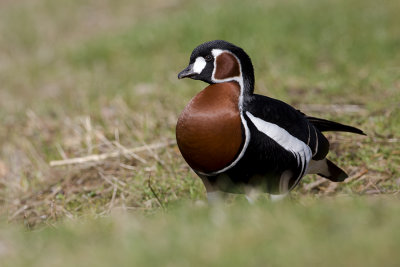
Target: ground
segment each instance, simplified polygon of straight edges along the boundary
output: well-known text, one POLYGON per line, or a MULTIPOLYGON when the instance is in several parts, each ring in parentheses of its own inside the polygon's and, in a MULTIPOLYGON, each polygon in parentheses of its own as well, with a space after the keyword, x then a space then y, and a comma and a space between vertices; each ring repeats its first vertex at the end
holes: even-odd
POLYGON ((186 265, 194 260, 199 265, 297 265, 321 264, 340 259, 344 262, 375 266, 379 261, 393 266, 400 260, 396 254, 400 246, 397 226, 400 219, 397 204, 400 185, 400 30, 400 1, 327 0, 241 1, 163 1, 93 0, 77 1, 24 0, 20 1, 0 1, 0 166, 0 215, 2 219, 0 235, 0 260, 6 266, 33 266, 108 265, 112 262, 143 265, 186 265), (185 104, 206 85, 197 81, 177 79, 177 73, 187 65, 192 49, 200 43, 215 39, 224 39, 244 48, 253 60, 256 78, 256 92, 286 101, 309 115, 330 119, 355 126, 364 130, 367 136, 338 133, 327 134, 332 146, 329 158, 348 172, 351 178, 340 185, 315 176, 307 176, 293 193, 291 199, 281 204, 270 204, 264 197, 254 206, 245 205, 242 198, 234 198, 221 208, 205 208, 205 191, 200 181, 183 160, 174 142, 176 121, 185 104), (83 162, 71 164, 62 160, 82 158, 83 162), (84 157, 100 154, 105 157, 90 161, 84 157), (295 256, 287 258, 287 251, 295 256))

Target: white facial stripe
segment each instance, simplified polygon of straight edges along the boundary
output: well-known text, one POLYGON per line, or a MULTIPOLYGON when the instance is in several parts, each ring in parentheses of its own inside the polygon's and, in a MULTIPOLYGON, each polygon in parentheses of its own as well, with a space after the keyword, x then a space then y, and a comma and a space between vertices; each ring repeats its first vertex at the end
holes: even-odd
POLYGON ((240 62, 238 58, 232 53, 230 51, 218 49, 214 49, 213 48, 212 53, 214 57, 214 69, 212 75, 212 80, 215 82, 223 82, 233 80, 235 80, 239 82, 239 80, 242 81, 242 71, 240 62), (224 79, 219 79, 215 78, 216 65, 216 60, 218 56, 222 54, 223 53, 228 53, 234 56, 238 63, 240 67, 240 75, 235 77, 231 77, 224 79))
POLYGON ((212 53, 215 59, 216 57, 217 59, 217 55, 218 56, 224 52, 223 50, 219 49, 214 49, 213 48, 212 53))
POLYGON ((195 73, 200 74, 206 65, 206 62, 204 58, 202 57, 197 57, 195 61, 193 66, 193 70, 195 73))
POLYGON ((276 142, 286 150, 290 152, 294 155, 298 162, 299 167, 301 167, 300 175, 299 176, 294 184, 295 186, 300 179, 307 170, 308 164, 311 159, 312 155, 311 149, 304 142, 297 138, 293 136, 288 132, 284 129, 275 124, 268 122, 254 116, 250 112, 246 112, 247 115, 258 130, 266 135, 272 139, 276 142))
MULTIPOLYGON (((230 51, 218 49, 213 49, 212 54, 214 57, 214 68, 211 79, 213 82, 218 83, 230 81, 235 81, 239 83, 240 89, 239 103, 238 103, 241 121, 245 131, 245 142, 241 151, 235 160, 229 165, 221 170, 210 173, 197 172, 200 174, 208 176, 212 176, 226 171, 236 165, 243 156, 249 144, 250 140, 250 131, 247 125, 247 121, 245 119, 243 115, 243 108, 242 110, 243 102, 243 94, 244 86, 242 74, 242 68, 239 59, 233 54, 230 51), (216 66, 216 59, 220 54, 225 53, 230 53, 238 60, 240 68, 240 76, 224 79, 223 80, 214 78, 216 66)), ((197 61, 198 57, 196 60, 197 61)))
POLYGON ((239 104, 239 109, 242 115, 243 97, 243 95, 244 85, 242 73, 242 67, 239 60, 234 54, 227 50, 216 49, 212 49, 212 53, 214 57, 214 68, 212 73, 211 80, 216 83, 228 82, 229 81, 235 81, 239 83, 241 90, 240 89, 239 104), (217 79, 215 78, 216 66, 216 60, 218 56, 222 54, 223 53, 229 53, 233 55, 236 59, 238 62, 240 69, 240 75, 236 77, 229 78, 223 79, 217 79))

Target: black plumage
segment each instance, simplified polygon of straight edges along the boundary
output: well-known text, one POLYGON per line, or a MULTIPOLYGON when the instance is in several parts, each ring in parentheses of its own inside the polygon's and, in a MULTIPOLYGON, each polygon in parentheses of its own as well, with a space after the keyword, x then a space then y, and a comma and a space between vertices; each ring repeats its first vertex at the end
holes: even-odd
MULTIPOLYGON (((220 191, 244 193, 248 187, 256 187, 262 191, 274 194, 283 194, 293 189, 307 173, 315 173, 334 181, 342 181, 347 177, 346 173, 326 158, 329 151, 329 142, 321 132, 326 131, 341 131, 359 134, 365 134, 360 130, 354 127, 323 119, 308 116, 300 111, 281 101, 254 93, 254 71, 250 58, 241 48, 222 40, 203 43, 194 49, 190 58, 189 66, 178 75, 179 78, 187 77, 211 84, 216 83, 237 82, 240 86, 240 96, 237 101, 241 123, 241 129, 236 129, 242 132, 242 142, 236 156, 227 166, 211 173, 204 173, 198 170, 193 170, 202 178, 208 193, 220 190, 220 191), (223 70, 217 73, 237 73, 233 71, 228 71, 240 68, 240 75, 231 77, 215 77, 216 71, 223 70), (225 53, 235 56, 233 61, 231 57, 217 58, 225 53), (228 58, 227 63, 221 62, 221 58, 228 58)), ((217 130, 220 123, 214 122, 217 130)), ((183 141, 178 139, 178 145, 183 141)), ((197 151, 190 151, 189 155, 197 151)))

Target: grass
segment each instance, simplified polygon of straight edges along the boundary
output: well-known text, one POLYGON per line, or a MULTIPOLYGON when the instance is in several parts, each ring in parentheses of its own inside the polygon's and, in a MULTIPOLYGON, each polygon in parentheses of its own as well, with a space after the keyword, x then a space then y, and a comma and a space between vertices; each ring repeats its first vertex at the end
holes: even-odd
POLYGON ((22 232, 19 228, 0 232, 2 239, 2 253, 10 255, 2 262, 2 266, 108 266, 112 265, 125 266, 297 266, 336 266, 340 265, 363 266, 396 266, 400 259, 397 252, 400 246, 400 236, 397 229, 400 222, 398 202, 392 199, 340 198, 317 201, 304 198, 300 204, 291 202, 272 204, 267 202, 249 208, 248 204, 240 202, 233 207, 215 207, 211 208, 186 205, 170 208, 168 213, 161 213, 151 216, 115 213, 106 218, 94 220, 90 219, 68 220, 54 228, 48 227, 39 231, 22 232))
MULTIPOLYGON (((83 264, 108 262, 160 264, 171 254, 176 255, 182 250, 183 258, 205 264, 226 265, 252 259, 251 265, 261 265, 263 260, 271 259, 271 265, 289 265, 295 258, 286 257, 285 245, 293 234, 291 228, 301 231, 288 251, 296 253, 304 264, 318 263, 322 259, 336 259, 343 253, 343 261, 375 265, 363 252, 394 266, 398 238, 392 236, 398 218, 396 204, 400 183, 400 112, 400 56, 398 49, 400 42, 400 5, 397 0, 371 1, 292 0, 244 3, 239 1, 210 2, 158 1, 147 2, 120 0, 55 2, 48 0, 17 1, 0 2, 0 170, 0 213, 4 221, 0 238, 0 260, 10 258, 8 265, 61 265, 80 260, 83 264), (49 161, 85 156, 174 140, 176 119, 183 107, 205 85, 194 81, 177 81, 176 74, 187 65, 190 53, 196 45, 211 39, 225 39, 243 47, 253 59, 256 73, 256 92, 284 100, 310 115, 331 119, 359 127, 367 133, 367 137, 346 134, 328 133, 333 148, 329 157, 350 173, 348 182, 335 184, 314 176, 306 177, 293 194, 293 203, 274 206, 263 202, 253 208, 233 201, 224 213, 227 219, 221 222, 222 234, 211 223, 214 209, 194 208, 195 203, 204 201, 204 190, 200 181, 189 169, 174 146, 83 164, 51 167, 49 161), (224 249, 206 249, 213 235, 219 236, 216 243, 222 246, 243 239, 243 244, 224 249), (354 240, 342 246, 340 240, 348 234, 348 229, 355 231, 354 240), (277 238, 276 246, 264 244, 280 231, 286 234, 277 238), (380 208, 382 220, 376 229, 373 219, 380 208), (248 226, 241 222, 240 213, 246 218, 255 218, 248 226), (331 220, 339 225, 338 231, 328 229, 331 220), (317 247, 318 258, 304 250, 317 247), (35 230, 25 233, 13 224, 35 230), (247 241, 250 245, 243 254, 238 253, 247 241), (151 252, 152 248, 163 253, 157 258, 151 252), (160 247, 151 247, 157 240, 164 240, 160 247), (357 199, 342 202, 342 195, 357 199), (41 250, 53 251, 34 258, 41 250), (65 260, 79 251, 80 257, 65 260), (109 250, 109 243, 122 248, 109 250), (192 246, 185 246, 188 240, 196 240, 192 246), (257 257, 251 257, 253 249, 258 251, 257 257), (262 222, 266 223, 264 231, 258 226, 262 222), (229 234, 237 231, 238 235, 228 238, 229 234), (190 204, 177 204, 186 199, 190 204), (380 248, 373 247, 375 239, 380 248), (203 248, 205 254, 196 255, 203 248)), ((184 261, 170 263, 184 265, 184 261)))

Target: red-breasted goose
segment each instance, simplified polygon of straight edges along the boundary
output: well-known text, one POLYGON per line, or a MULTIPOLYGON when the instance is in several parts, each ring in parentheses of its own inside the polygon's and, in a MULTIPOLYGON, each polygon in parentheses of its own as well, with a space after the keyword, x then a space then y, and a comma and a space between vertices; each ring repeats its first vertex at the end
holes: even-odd
POLYGON ((272 194, 285 194, 294 188, 305 174, 317 174, 335 182, 340 182, 348 177, 344 171, 326 158, 329 150, 329 143, 321 131, 340 131, 364 134, 361 129, 322 119, 307 116, 284 102, 254 93, 254 72, 252 63, 248 55, 240 48, 226 41, 216 40, 201 44, 192 51, 189 64, 178 76, 179 80, 186 77, 196 80, 201 80, 209 84, 190 101, 179 117, 176 128, 177 143, 183 157, 189 165, 201 178, 209 196, 218 191, 238 193, 243 193, 248 188, 254 188, 272 194))

